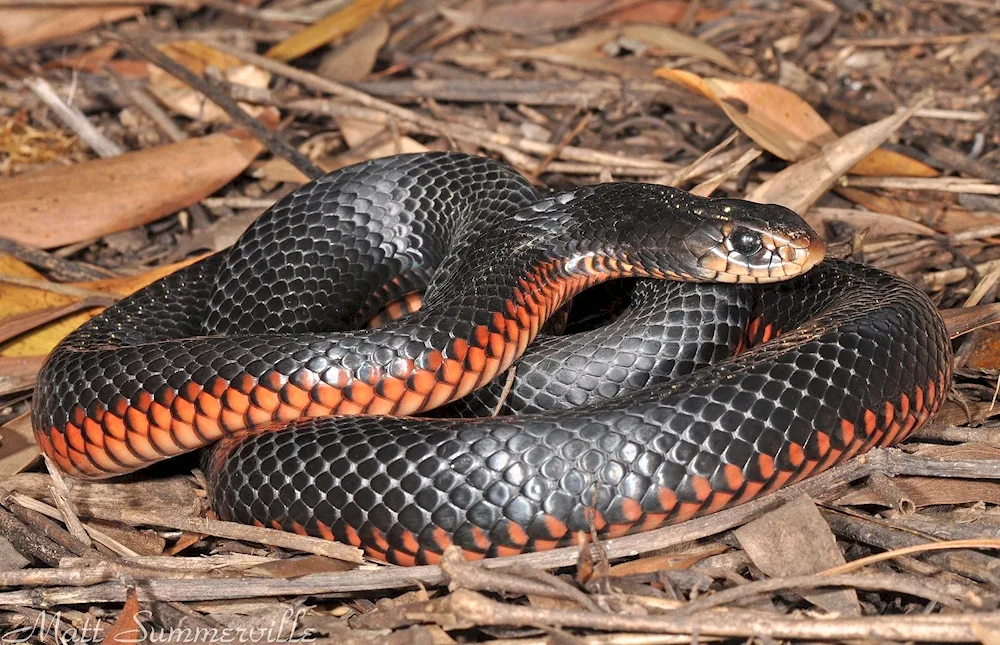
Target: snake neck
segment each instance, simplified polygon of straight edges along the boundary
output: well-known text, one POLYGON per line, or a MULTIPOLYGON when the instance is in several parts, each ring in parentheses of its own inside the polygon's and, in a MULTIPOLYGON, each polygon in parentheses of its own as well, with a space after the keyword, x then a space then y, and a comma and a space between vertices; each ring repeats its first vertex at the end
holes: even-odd
POLYGON ((426 392, 426 397, 402 404, 391 413, 405 415, 418 414, 461 398, 496 378, 520 357, 545 323, 556 311, 585 289, 611 279, 643 274, 622 259, 595 252, 585 252, 541 260, 504 279, 483 279, 482 273, 470 284, 455 279, 455 290, 464 289, 464 295, 456 296, 446 284, 430 298, 418 312, 372 331, 374 337, 388 336, 411 339, 416 329, 434 329, 438 332, 425 338, 423 352, 411 363, 406 363, 407 380, 426 392), (427 380, 430 387, 419 387, 422 380, 427 380), (424 376, 428 372, 434 382, 424 376))

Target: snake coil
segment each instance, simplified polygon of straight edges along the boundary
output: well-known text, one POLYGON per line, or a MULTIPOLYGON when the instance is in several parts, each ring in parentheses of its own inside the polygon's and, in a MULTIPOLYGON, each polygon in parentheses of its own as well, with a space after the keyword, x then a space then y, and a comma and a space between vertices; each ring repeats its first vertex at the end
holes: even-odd
POLYGON ((786 209, 734 200, 698 198, 678 190, 643 184, 603 184, 539 198, 523 178, 503 163, 455 153, 429 153, 375 160, 329 174, 282 198, 228 250, 189 266, 122 301, 69 335, 52 353, 39 375, 32 418, 38 445, 74 477, 108 477, 214 443, 204 462, 213 505, 221 517, 326 537, 364 547, 370 555, 398 564, 433 563, 453 543, 473 559, 566 545, 591 527, 607 537, 651 529, 747 501, 877 446, 900 442, 939 408, 951 383, 951 347, 939 314, 923 293, 899 278, 862 265, 822 259, 823 243, 803 221, 786 209), (601 330, 533 342, 545 320, 580 291, 609 279, 643 277, 627 314, 601 330), (357 329, 387 304, 427 287, 423 308, 375 329, 357 329), (503 402, 504 417, 434 419, 408 417, 454 401, 449 412, 476 415, 503 402), (507 397, 488 383, 522 356, 507 397))

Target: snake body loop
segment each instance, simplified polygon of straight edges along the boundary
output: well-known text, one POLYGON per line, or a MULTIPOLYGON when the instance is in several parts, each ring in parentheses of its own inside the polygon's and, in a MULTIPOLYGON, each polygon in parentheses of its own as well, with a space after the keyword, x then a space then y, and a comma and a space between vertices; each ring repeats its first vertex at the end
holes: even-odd
POLYGON ((452 153, 433 153, 380 159, 329 174, 279 201, 229 250, 189 266, 114 306, 70 335, 52 354, 39 374, 33 418, 37 443, 68 474, 105 478, 217 442, 205 461, 213 505, 220 516, 362 545, 370 555, 400 564, 432 563, 452 543, 471 557, 498 556, 567 544, 592 526, 604 536, 646 530, 737 504, 834 465, 875 445, 889 445, 909 435, 941 405, 950 383, 950 344, 938 313, 923 293, 902 280, 859 264, 820 260, 823 245, 805 223, 785 209, 733 200, 706 200, 660 186, 612 183, 539 198, 517 172, 491 160, 452 153), (605 329, 531 344, 547 318, 582 290, 607 280, 627 276, 657 279, 640 285, 630 311, 605 329), (512 416, 459 419, 406 418, 452 402, 451 410, 473 415, 498 403, 499 385, 484 386, 525 353, 505 404, 512 416), (375 329, 355 329, 392 301, 426 287, 422 309, 375 329))

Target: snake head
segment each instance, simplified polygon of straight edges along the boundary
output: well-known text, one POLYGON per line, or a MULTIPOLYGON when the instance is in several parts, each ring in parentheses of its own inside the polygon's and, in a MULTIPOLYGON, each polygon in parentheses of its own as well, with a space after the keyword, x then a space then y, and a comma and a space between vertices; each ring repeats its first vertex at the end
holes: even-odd
POLYGON ((519 214, 520 219, 546 231, 541 237, 528 236, 528 248, 543 239, 553 242, 552 256, 577 257, 569 265, 574 268, 579 264, 621 275, 645 276, 695 282, 762 283, 787 279, 808 271, 825 256, 825 245, 817 233, 798 215, 785 207, 733 199, 707 199, 678 189, 645 183, 608 183, 567 191, 539 201, 519 214))
POLYGON ((799 216, 788 208, 772 204, 762 204, 736 199, 710 199, 696 209, 701 218, 684 238, 684 242, 700 271, 691 271, 694 275, 718 282, 763 283, 787 279, 806 272, 825 257, 825 245, 821 237, 799 216))

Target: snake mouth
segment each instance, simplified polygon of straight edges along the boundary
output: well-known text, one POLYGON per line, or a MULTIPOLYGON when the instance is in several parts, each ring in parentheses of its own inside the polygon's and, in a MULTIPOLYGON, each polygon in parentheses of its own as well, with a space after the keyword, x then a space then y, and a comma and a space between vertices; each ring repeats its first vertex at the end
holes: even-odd
POLYGON ((735 283, 766 283, 780 281, 805 273, 825 257, 825 244, 818 234, 807 228, 788 233, 743 225, 728 223, 722 227, 722 241, 714 245, 698 260, 701 268, 713 275, 712 281, 735 283))

